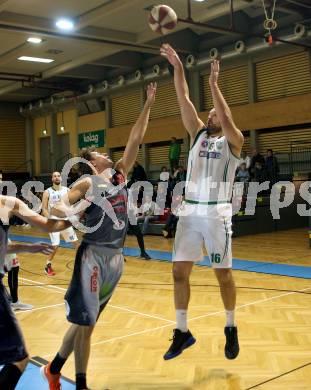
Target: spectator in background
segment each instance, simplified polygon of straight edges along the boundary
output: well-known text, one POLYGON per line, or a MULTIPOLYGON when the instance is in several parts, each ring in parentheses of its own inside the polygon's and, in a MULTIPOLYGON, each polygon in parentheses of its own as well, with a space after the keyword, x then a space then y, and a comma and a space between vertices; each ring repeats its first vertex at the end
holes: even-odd
POLYGON ((265 167, 267 175, 267 180, 269 180, 271 184, 272 185, 278 181, 279 167, 277 159, 274 155, 272 149, 268 149, 265 163, 265 167))
POLYGON ((145 171, 143 167, 136 161, 134 164, 133 172, 131 178, 131 182, 143 181, 147 181, 147 176, 145 171))
POLYGON ((242 151, 240 162, 240 167, 244 162, 246 166, 247 171, 250 167, 251 163, 251 157, 249 156, 247 156, 246 152, 242 151))
MULTIPOLYGON (((153 185, 153 194, 152 199, 155 203, 156 201, 158 189, 158 185, 157 183, 153 185)), ((140 202, 141 204, 142 202, 142 198, 140 202)))
POLYGON ((257 161, 255 164, 254 172, 254 176, 253 181, 261 183, 267 180, 267 174, 264 166, 261 162, 257 161))
POLYGON ((172 173, 173 173, 175 168, 177 168, 179 164, 180 154, 181 150, 180 145, 175 137, 171 137, 171 142, 169 150, 169 154, 170 168, 172 173))
POLYGON ((255 174, 255 166, 258 161, 261 165, 263 168, 265 165, 265 160, 263 156, 259 153, 257 149, 253 149, 252 151, 252 155, 249 170, 250 170, 250 174, 251 178, 254 178, 255 174))
POLYGON ((166 189, 166 186, 160 185, 160 181, 157 186, 156 194, 153 198, 153 199, 160 208, 162 207, 158 205, 163 205, 163 201, 165 204, 164 208, 170 208, 171 204, 171 198, 173 190, 172 180, 171 182, 169 179, 168 184, 166 189))
POLYGON ((162 231, 163 236, 166 238, 171 238, 175 236, 177 224, 179 219, 179 210, 180 210, 182 206, 183 196, 177 195, 174 199, 174 203, 177 202, 175 203, 181 202, 180 203, 175 209, 171 211, 167 219, 166 224, 163 230, 162 231))
POLYGON ((250 180, 250 175, 248 169, 247 171, 247 167, 246 163, 243 162, 240 166, 240 168, 236 175, 235 181, 240 182, 249 182, 250 180))
POLYGON ((181 166, 180 166, 175 170, 174 175, 175 181, 178 182, 185 181, 186 179, 186 173, 185 169, 181 166))
MULTIPOLYGON (((166 198, 165 207, 170 207, 172 194, 174 187, 175 183, 168 170, 166 166, 164 166, 161 168, 160 177, 160 182, 168 182, 166 198)), ((155 197, 154 200, 157 200, 157 197, 155 197)))
POLYGON ((145 201, 142 205, 142 215, 138 216, 137 218, 137 222, 139 222, 143 221, 142 235, 143 234, 144 236, 147 232, 150 221, 154 221, 160 219, 158 218, 160 217, 155 215, 155 203, 150 196, 145 196, 145 201))
POLYGON ((165 181, 169 180, 170 176, 170 174, 166 166, 164 166, 161 168, 160 175, 160 179, 161 181, 165 181))
POLYGON ((136 236, 137 240, 140 250, 140 258, 147 260, 151 259, 147 252, 145 250, 145 245, 143 235, 140 227, 138 223, 137 222, 137 208, 133 203, 131 200, 131 197, 129 197, 128 206, 129 219, 128 224, 128 233, 133 234, 136 236), (136 225, 134 222, 136 217, 136 225))

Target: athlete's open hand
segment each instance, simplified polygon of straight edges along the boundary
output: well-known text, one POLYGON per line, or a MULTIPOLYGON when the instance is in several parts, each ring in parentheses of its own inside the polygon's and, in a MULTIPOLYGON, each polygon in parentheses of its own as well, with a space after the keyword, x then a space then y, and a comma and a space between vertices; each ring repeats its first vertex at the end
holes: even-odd
POLYGON ((182 64, 180 59, 178 55, 174 49, 168 44, 163 44, 160 49, 160 52, 161 56, 165 57, 173 67, 176 67, 181 65, 182 64))
POLYGON ((155 100, 156 93, 157 87, 157 83, 150 83, 147 87, 147 97, 146 102, 149 107, 150 107, 154 104, 155 100))
POLYGON ((211 71, 209 79, 210 86, 217 85, 218 81, 219 73, 220 69, 219 65, 219 61, 217 60, 213 60, 211 64, 211 71))
POLYGON ((38 242, 40 243, 35 243, 28 246, 30 247, 27 247, 27 252, 34 253, 42 253, 46 255, 48 255, 52 253, 54 249, 52 245, 45 243, 38 242))

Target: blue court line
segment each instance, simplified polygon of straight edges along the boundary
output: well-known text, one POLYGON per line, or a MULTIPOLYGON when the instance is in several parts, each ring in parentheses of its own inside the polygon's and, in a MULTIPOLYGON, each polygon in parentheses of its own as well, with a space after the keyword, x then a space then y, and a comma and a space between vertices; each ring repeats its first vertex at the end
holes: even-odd
MULTIPOLYGON (((233 259, 233 269, 236 270, 252 272, 275 275, 307 279, 311 279, 311 267, 276 263, 262 262, 251 260, 233 259)), ((146 250, 153 260, 157 260, 171 262, 171 252, 152 250, 146 250)), ((10 237, 12 241, 29 242, 31 243, 36 242, 43 242, 50 243, 50 240, 46 238, 39 238, 28 236, 16 235, 12 234, 10 237)), ((139 249, 125 247, 123 252, 125 256, 129 256, 138 257, 140 253, 139 249)), ((202 262, 197 263, 197 265, 210 267, 210 262, 208 256, 205 256, 202 262)), ((71 244, 62 240, 59 246, 66 248, 74 248, 71 244)))
MULTIPOLYGON (((40 367, 32 362, 29 362, 24 372, 17 385, 16 390, 39 390, 48 389, 48 384, 43 378, 40 372, 40 367)), ((73 384, 62 378, 61 381, 62 386, 62 390, 75 390, 76 386, 73 384)))

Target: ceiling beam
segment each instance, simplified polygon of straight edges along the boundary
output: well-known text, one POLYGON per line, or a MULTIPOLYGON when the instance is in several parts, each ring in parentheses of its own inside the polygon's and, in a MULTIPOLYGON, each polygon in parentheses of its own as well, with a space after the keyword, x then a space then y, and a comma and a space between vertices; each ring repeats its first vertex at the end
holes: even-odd
MULTIPOLYGON (((123 9, 129 6, 129 0, 114 0, 103 4, 93 9, 86 12, 78 17, 76 25, 77 30, 80 30, 93 24, 97 22, 103 17, 106 17, 113 14, 118 12, 123 9)), ((131 7, 136 6, 134 5, 140 1, 138 0, 131 0, 131 7)))
MULTIPOLYGON (((207 22, 222 16, 229 14, 230 10, 229 2, 227 0, 226 2, 206 8, 206 11, 202 12, 202 10, 196 12, 192 12, 192 16, 193 20, 203 22, 207 22)), ((144 31, 137 35, 137 43, 144 42, 152 41, 155 37, 155 33, 149 28, 144 30, 144 31)), ((234 0, 234 11, 246 9, 252 6, 255 0, 249 0, 251 1, 243 0, 234 0)), ((185 23, 178 23, 174 30, 172 32, 174 33, 181 30, 185 28, 185 23)), ((212 26, 210 27, 205 27, 206 32, 210 31, 215 32, 215 28, 214 30, 212 26)))
POLYGON ((12 1, 10 0, 0 0, 0 12, 4 11, 9 5, 9 3, 12 1))
MULTIPOLYGON (((27 18, 22 22, 16 20, 10 24, 6 17, 5 21, 0 13, 0 30, 18 32, 24 34, 39 34, 44 37, 49 37, 58 38, 64 40, 69 40, 85 42, 89 44, 99 45, 106 44, 113 45, 120 50, 130 50, 144 52, 153 54, 158 52, 158 48, 151 45, 136 42, 136 34, 117 32, 112 31, 114 30, 108 30, 108 36, 105 36, 105 29, 98 28, 93 29, 93 33, 91 34, 76 33, 68 34, 61 33, 50 26, 52 21, 40 18, 27 18), (124 34, 121 40, 120 38, 120 34, 124 34), (95 30, 97 35, 93 35, 95 30)), ((25 15, 18 15, 18 17, 22 17, 25 15)))
POLYGON ((87 65, 72 69, 66 72, 59 74, 60 77, 76 78, 80 79, 84 79, 97 80, 105 77, 105 73, 103 69, 99 66, 96 66, 92 64, 91 65, 87 65))
MULTIPOLYGON (((61 33, 55 28, 55 24, 53 20, 46 18, 39 17, 8 12, 4 11, 0 16, 0 25, 14 26, 17 28, 21 28, 28 29, 29 32, 34 31, 42 34, 49 33, 55 33, 55 36, 59 37, 63 39, 67 39, 70 35, 74 35, 78 36, 80 33, 67 34, 61 33)), ((113 40, 128 41, 135 41, 136 34, 127 33, 127 32, 110 29, 93 27, 88 27, 83 30, 83 36, 97 38, 105 38, 113 40)))
POLYGON ((96 65, 110 67, 117 67, 122 68, 129 69, 133 68, 134 69, 138 68, 141 64, 143 59, 141 54, 136 52, 130 52, 126 52, 116 53, 116 54, 109 56, 107 56, 94 62, 90 64, 92 65, 96 65))

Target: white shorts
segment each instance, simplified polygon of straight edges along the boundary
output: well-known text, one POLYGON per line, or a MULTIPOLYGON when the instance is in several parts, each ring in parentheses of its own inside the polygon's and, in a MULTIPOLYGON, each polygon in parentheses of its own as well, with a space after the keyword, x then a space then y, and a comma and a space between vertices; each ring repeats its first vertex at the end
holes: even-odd
POLYGON ((173 261, 202 261, 203 257, 203 244, 204 244, 209 256, 211 264, 213 268, 232 268, 232 253, 231 242, 232 233, 231 224, 232 210, 231 205, 223 206, 220 213, 218 208, 214 206, 207 206, 206 212, 204 216, 198 216, 194 215, 186 216, 180 216, 177 227, 172 258, 173 261))
POLYGON ((67 243, 70 242, 74 242, 78 241, 77 235, 72 227, 70 227, 60 232, 57 232, 49 233, 52 247, 53 246, 59 246, 60 242, 60 235, 62 235, 62 237, 67 243))

